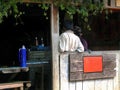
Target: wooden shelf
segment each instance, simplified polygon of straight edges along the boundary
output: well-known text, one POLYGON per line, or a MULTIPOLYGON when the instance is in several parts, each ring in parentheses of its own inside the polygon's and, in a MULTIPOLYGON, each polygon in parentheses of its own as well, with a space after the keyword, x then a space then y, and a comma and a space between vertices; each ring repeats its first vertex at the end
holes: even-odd
POLYGON ((6 74, 9 73, 17 73, 22 72, 26 72, 30 69, 27 67, 9 67, 5 68, 0 68, 0 73, 6 74))

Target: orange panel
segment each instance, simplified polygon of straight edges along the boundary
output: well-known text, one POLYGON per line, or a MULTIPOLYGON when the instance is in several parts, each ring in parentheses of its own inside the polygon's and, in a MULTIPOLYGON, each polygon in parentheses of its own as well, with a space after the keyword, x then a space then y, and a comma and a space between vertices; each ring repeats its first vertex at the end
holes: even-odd
POLYGON ((102 56, 85 56, 83 57, 84 63, 84 72, 102 72, 102 56))

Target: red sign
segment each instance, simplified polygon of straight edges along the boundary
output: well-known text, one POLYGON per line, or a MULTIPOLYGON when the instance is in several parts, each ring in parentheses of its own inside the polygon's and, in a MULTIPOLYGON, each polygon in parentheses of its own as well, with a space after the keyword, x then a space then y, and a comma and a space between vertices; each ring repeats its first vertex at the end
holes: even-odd
POLYGON ((103 59, 102 56, 85 56, 83 57, 84 63, 84 71, 85 73, 92 72, 102 72, 103 68, 102 65, 103 67, 102 62, 103 59))

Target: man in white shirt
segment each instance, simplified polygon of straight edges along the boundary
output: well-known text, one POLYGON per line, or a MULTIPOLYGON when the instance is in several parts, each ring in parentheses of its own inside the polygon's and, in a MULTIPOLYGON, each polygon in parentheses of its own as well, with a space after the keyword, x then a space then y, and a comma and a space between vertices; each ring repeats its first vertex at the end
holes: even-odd
POLYGON ((73 29, 74 31, 73 27, 73 23, 70 21, 65 21, 64 26, 66 30, 65 32, 60 35, 59 42, 59 52, 74 52, 72 51, 84 52, 84 48, 81 42, 79 37, 76 35, 75 36, 73 29))

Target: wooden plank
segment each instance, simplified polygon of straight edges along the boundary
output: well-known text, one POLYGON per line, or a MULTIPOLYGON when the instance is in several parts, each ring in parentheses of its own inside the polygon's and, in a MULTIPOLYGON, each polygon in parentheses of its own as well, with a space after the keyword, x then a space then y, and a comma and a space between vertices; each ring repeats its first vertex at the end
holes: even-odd
POLYGON ((95 90, 94 87, 95 87, 94 84, 94 80, 86 80, 88 81, 83 81, 83 89, 81 90, 95 90))
POLYGON ((114 86, 113 87, 114 83, 112 78, 108 80, 107 85, 107 90, 113 90, 114 86))
POLYGON ((83 61, 82 58, 83 54, 81 53, 71 53, 70 56, 70 63, 78 62, 83 61))
POLYGON ((116 0, 116 6, 119 7, 120 7, 120 0, 116 0))
POLYGON ((76 71, 80 72, 78 71, 83 71, 83 62, 76 62, 74 63, 70 63, 70 72, 78 72, 76 71))
POLYGON ((70 79, 70 81, 75 81, 84 80, 83 77, 83 72, 71 72, 69 77, 70 79))
POLYGON ((13 82, 5 83, 0 83, 0 89, 5 89, 16 88, 20 88, 20 90, 23 90, 23 86, 24 88, 28 88, 31 87, 31 81, 17 81, 13 82))
POLYGON ((61 54, 60 57, 60 83, 61 87, 60 85, 60 90, 69 90, 69 82, 70 84, 69 79, 69 75, 68 77, 69 69, 68 65, 69 67, 68 62, 69 62, 68 59, 68 54, 61 54))
POLYGON ((23 82, 12 82, 8 83, 1 83, 0 85, 0 89, 4 89, 17 88, 22 88, 19 90, 23 90, 23 82))
POLYGON ((93 57, 91 56, 95 57, 96 56, 97 58, 98 54, 85 54, 87 53, 81 54, 76 53, 74 54, 70 54, 70 65, 69 63, 70 67, 69 65, 70 70, 70 74, 69 78, 70 76, 70 81, 86 80, 96 79, 109 78, 113 78, 116 74, 116 70, 113 69, 116 67, 116 55, 114 54, 107 54, 103 53, 100 55, 99 53, 99 55, 103 57, 102 67, 102 71, 96 72, 98 71, 94 72, 84 72, 83 67, 83 63, 84 63, 82 59, 83 59, 84 55, 85 56, 89 57, 87 56, 93 57))
POLYGON ((0 73, 8 74, 9 73, 17 73, 22 72, 26 72, 30 69, 27 67, 8 67, 4 68, 0 68, 0 73))
POLYGON ((83 82, 81 81, 76 81, 76 90, 83 90, 83 82))
POLYGON ((107 79, 103 79, 102 81, 102 85, 101 86, 102 90, 109 90, 107 89, 108 87, 107 88, 108 82, 108 80, 107 79))
POLYGON ((119 51, 116 55, 116 66, 115 71, 116 69, 116 75, 113 80, 113 84, 114 86, 113 90, 120 90, 119 85, 119 79, 120 81, 119 77, 120 71, 120 65, 119 67, 120 63, 120 53, 119 51))
POLYGON ((112 78, 116 75, 116 71, 114 70, 112 71, 105 71, 102 73, 92 73, 86 74, 88 73, 84 74, 86 73, 83 74, 83 79, 81 80, 89 80, 94 79, 92 80, 97 79, 101 79, 105 78, 103 79, 108 78, 112 78))
POLYGON ((115 7, 115 0, 110 0, 111 7, 115 7))
POLYGON ((110 70, 114 70, 114 69, 116 66, 116 62, 115 61, 111 62, 113 61, 104 61, 103 64, 103 69, 110 70))
POLYGON ((105 7, 109 6, 108 5, 108 0, 103 0, 104 6, 105 7))
POLYGON ((95 80, 95 90, 108 90, 107 87, 108 87, 107 84, 107 79, 98 79, 100 80, 95 80))
POLYGON ((52 3, 51 6, 51 23, 50 21, 51 25, 51 42, 52 48, 51 46, 52 50, 52 60, 51 65, 52 63, 51 67, 52 65, 52 83, 53 87, 52 85, 52 90, 59 90, 59 58, 58 47, 59 33, 59 11, 57 7, 55 7, 52 3))
POLYGON ((75 90, 76 88, 75 82, 70 82, 69 87, 70 89, 68 90, 75 90))
POLYGON ((70 63, 69 61, 70 65, 70 69, 69 74, 70 72, 69 80, 72 81, 76 81, 77 80, 78 82, 79 79, 82 80, 83 68, 83 62, 82 57, 82 53, 73 53, 75 54, 70 54, 70 63), (77 72, 76 73, 76 71, 77 71, 77 72))
POLYGON ((101 80, 99 79, 100 80, 95 80, 94 90, 102 90, 101 87, 102 83, 101 85, 101 80))
POLYGON ((115 61, 116 59, 116 55, 114 54, 104 54, 103 52, 102 57, 103 55, 103 61, 115 61))

